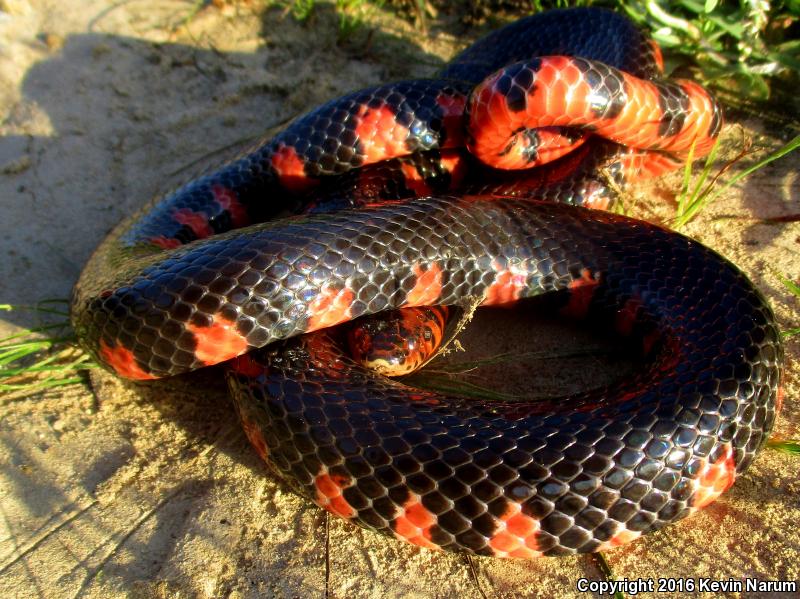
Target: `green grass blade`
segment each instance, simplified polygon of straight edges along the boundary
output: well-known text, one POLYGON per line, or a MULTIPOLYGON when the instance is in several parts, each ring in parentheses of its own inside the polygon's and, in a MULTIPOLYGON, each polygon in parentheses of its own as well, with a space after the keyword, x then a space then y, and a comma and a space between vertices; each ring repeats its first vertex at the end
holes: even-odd
POLYGON ((82 383, 83 379, 79 377, 71 377, 73 378, 47 379, 41 382, 35 383, 21 383, 17 384, 11 383, 0 383, 0 391, 5 391, 9 392, 18 391, 23 391, 30 392, 45 389, 69 385, 82 383))
MULTIPOLYGON (((682 193, 674 221, 675 228, 680 228, 686 224, 704 207, 708 204, 708 191, 710 185, 706 187, 706 182, 710 175, 711 170, 716 161, 720 140, 718 138, 708 155, 705 161, 703 169, 697 179, 697 181, 691 194, 688 198, 682 193)), ((687 161, 687 172, 691 172, 691 161, 687 161)), ((694 145, 690 150, 690 158, 694 148, 694 145)))
POLYGON ((686 210, 686 204, 688 200, 687 194, 691 180, 692 167, 696 142, 690 146, 689 151, 683 171, 683 178, 679 195, 677 210, 678 214, 684 214, 686 210))
POLYGON ((34 333, 42 332, 59 328, 69 328, 70 326, 69 322, 65 321, 61 321, 53 323, 40 325, 32 328, 23 330, 23 331, 0 339, 0 343, 3 343, 9 340, 34 333))
POLYGON ((779 274, 777 276, 787 289, 796 297, 800 298, 800 285, 785 277, 779 274))
MULTIPOLYGON (((604 356, 615 350, 600 346, 588 346, 581 349, 558 350, 545 352, 539 351, 505 353, 470 361, 454 362, 449 364, 435 365, 403 378, 404 383, 443 393, 453 393, 477 400, 504 401, 519 401, 524 397, 486 388, 454 376, 458 375, 469 376, 470 372, 482 367, 506 364, 528 360, 547 360, 584 357, 604 356)), ((525 395, 524 399, 535 399, 525 395)))
MULTIPOLYGON (((74 341, 74 335, 69 335, 58 337, 52 337, 36 338, 25 341, 25 336, 30 337, 31 332, 34 333, 38 333, 38 330, 32 330, 17 335, 11 336, 15 339, 19 339, 20 341, 13 343, 4 344, 0 345, 0 352, 29 346, 35 344, 40 344, 45 347, 48 347, 58 343, 66 343, 74 341)), ((66 325, 60 325, 56 328, 62 328, 66 325)))
POLYGON ((790 153, 800 147, 800 134, 779 149, 760 161, 737 174, 728 181, 720 188, 713 193, 714 198, 749 175, 776 160, 790 153))
POLYGON ((692 160, 695 148, 694 144, 691 146, 684 171, 684 178, 674 221, 676 229, 689 221, 685 219, 691 210, 693 215, 702 208, 703 190, 712 168, 716 161, 720 142, 719 137, 712 147, 705 161, 704 166, 690 195, 688 193, 689 181, 692 168, 692 160))
MULTIPOLYGON (((800 285, 776 272, 776 275, 783 285, 788 289, 791 294, 800 299, 800 285)), ((800 327, 795 327, 781 332, 782 338, 787 338, 795 335, 800 334, 800 327)))
POLYGON ((767 443, 766 447, 773 449, 795 456, 800 456, 800 441, 775 439, 770 439, 767 443))
POLYGON ((561 351, 556 350, 547 352, 538 351, 524 352, 512 352, 499 354, 491 357, 471 361, 455 362, 438 366, 433 366, 426 371, 432 374, 444 373, 449 374, 461 374, 481 367, 512 363, 527 360, 548 360, 568 358, 607 355, 609 351, 608 347, 594 346, 589 346, 579 350, 572 349, 561 351))
POLYGON ((519 396, 498 392, 464 381, 455 380, 447 376, 440 376, 428 373, 420 373, 419 375, 414 374, 407 377, 403 380, 410 385, 420 387, 432 391, 448 394, 455 394, 478 400, 501 401, 516 401, 521 399, 519 396))
POLYGON ((41 339, 32 339, 28 341, 21 341, 16 343, 0 346, 0 366, 7 361, 6 356, 22 351, 25 354, 33 353, 37 351, 44 351, 52 347, 57 344, 70 343, 74 343, 74 337, 70 335, 65 337, 53 337, 41 339))
MULTIPOLYGON (((82 382, 82 378, 74 376, 77 372, 97 367, 90 355, 75 349, 75 338, 66 319, 26 329, 0 339, 0 391, 28 392, 82 382)), ((0 311, 30 310, 37 314, 56 315, 63 317, 69 316, 60 306, 68 305, 68 300, 50 299, 40 301, 32 305, 0 304, 0 311)))
POLYGON ((41 313, 59 315, 57 316, 68 317, 69 313, 66 311, 43 307, 37 304, 52 303, 58 301, 60 304, 60 300, 44 300, 33 306, 26 305, 6 304, 0 304, 0 310, 5 311, 13 311, 18 310, 33 311, 41 313))
POLYGON ((0 372, 4 371, 6 365, 22 360, 31 355, 33 355, 50 347, 50 345, 46 343, 32 343, 22 347, 18 347, 7 351, 0 354, 0 372))
POLYGON ((2 369, 0 372, 5 377, 17 376, 30 373, 45 372, 61 372, 66 370, 73 369, 78 365, 91 360, 89 354, 83 354, 75 360, 65 365, 53 364, 63 356, 56 354, 38 361, 31 365, 13 369, 2 369))
POLYGON ((708 155, 705 161, 703 169, 698 177, 698 181, 695 187, 691 199, 696 200, 701 193, 704 186, 716 161, 720 145, 720 139, 717 138, 708 155))
MULTIPOLYGON (((673 224, 677 228, 684 226, 704 207, 711 203, 724 192, 747 176, 800 147, 800 134, 773 153, 737 174, 720 186, 709 187, 701 193, 693 201, 686 203, 684 212, 680 211, 673 224)), ((712 181, 713 184, 725 169, 725 166, 712 181)))
MULTIPOLYGON (((601 552, 592 553, 600 570, 608 582, 616 580, 615 576, 603 553, 601 552)), ((625 594, 621 591, 615 591, 614 596, 615 599, 626 599, 625 594)))

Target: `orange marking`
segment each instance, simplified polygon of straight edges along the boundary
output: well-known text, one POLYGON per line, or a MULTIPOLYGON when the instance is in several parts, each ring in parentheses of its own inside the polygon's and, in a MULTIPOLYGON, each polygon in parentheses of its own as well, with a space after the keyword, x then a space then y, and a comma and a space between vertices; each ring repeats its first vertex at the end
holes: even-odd
POLYGON ((241 420, 244 431, 248 439, 262 460, 267 461, 268 457, 268 449, 266 443, 260 430, 256 424, 242 416, 241 420))
POLYGON ((234 371, 245 376, 255 378, 267 372, 267 368, 261 365, 257 362, 248 354, 244 354, 237 357, 231 361, 230 366, 234 371))
POLYGON ((326 466, 322 466, 320 473, 315 477, 314 482, 316 490, 316 496, 315 501, 319 506, 333 514, 345 518, 351 518, 356 515, 356 511, 347 501, 343 495, 344 490, 352 485, 352 481, 348 476, 339 474, 329 474, 326 466))
POLYGON ((682 351, 683 347, 678 342, 676 338, 668 336, 663 336, 663 342, 660 332, 655 330, 656 335, 652 334, 648 335, 643 341, 643 349, 645 357, 649 355, 656 341, 662 341, 662 350, 659 357, 658 367, 661 372, 671 374, 680 363, 683 355, 682 351))
POLYGON ((569 283, 570 296, 567 306, 561 309, 562 314, 575 318, 584 318, 588 312, 591 300, 600 282, 600 276, 593 277, 590 269, 583 269, 581 272, 581 277, 569 283))
POLYGON ((228 211, 231 216, 232 222, 235 227, 241 227, 248 224, 249 220, 246 209, 239 200, 236 193, 232 190, 218 184, 212 186, 211 190, 215 200, 223 209, 228 211))
POLYGON ((570 153, 583 145, 589 136, 584 136, 577 139, 572 139, 560 133, 558 129, 538 128, 538 144, 536 152, 536 159, 529 162, 521 154, 522 150, 525 146, 521 142, 517 144, 519 150, 519 164, 513 167, 518 169, 523 168, 527 168, 548 163, 570 153))
MULTIPOLYGON (((701 157, 709 152, 715 141, 708 135, 714 113, 714 101, 706 90, 694 82, 683 80, 677 82, 688 97, 687 114, 680 131, 669 137, 660 136, 658 131, 662 114, 658 99, 659 95, 658 90, 652 82, 639 79, 623 73, 624 84, 627 95, 627 100, 622 111, 616 118, 603 121, 596 121, 596 133, 628 146, 641 149, 662 150, 684 156, 695 143, 695 158, 701 157)), ((668 161, 662 161, 660 166, 649 167, 655 170, 671 166, 668 161)))
POLYGON ((648 178, 647 173, 642 171, 648 163, 644 156, 639 150, 629 149, 619 156, 618 160, 624 175, 626 181, 631 182, 648 178))
POLYGON ((689 99, 689 107, 687 113, 687 118, 680 132, 673 137, 670 142, 664 149, 676 152, 687 152, 691 146, 695 143, 695 157, 699 158, 709 153, 716 140, 708 135, 714 112, 714 102, 707 90, 695 82, 680 79, 679 84, 689 99))
POLYGON ((595 551, 603 551, 612 549, 631 542, 640 537, 642 533, 639 531, 632 531, 625 528, 620 529, 613 537, 599 546, 595 551))
POLYGON ((736 474, 736 467, 733 449, 730 444, 725 444, 725 452, 713 465, 706 462, 695 482, 696 489, 691 506, 697 509, 703 508, 717 499, 722 493, 733 485, 736 474))
POLYGON ((468 129, 470 133, 468 146, 472 154, 484 162, 494 166, 498 156, 503 152, 513 131, 523 124, 523 120, 517 114, 509 113, 504 95, 495 90, 502 73, 498 72, 487 79, 473 91, 470 101, 468 129))
POLYGON ((440 164, 450 175, 450 188, 454 189, 458 187, 466 174, 466 162, 463 158, 461 152, 450 150, 443 150, 440 156, 440 164))
POLYGON ((651 353, 655 344, 661 340, 661 333, 657 329, 650 332, 650 333, 643 337, 642 342, 643 355, 648 357, 651 353))
POLYGON ((394 205, 404 204, 405 200, 389 200, 381 199, 376 201, 364 202, 361 207, 368 208, 377 208, 394 205))
POLYGON ((419 197, 431 194, 432 191, 414 165, 404 162, 400 166, 405 179, 405 183, 406 187, 415 193, 419 197))
POLYGON ((435 262, 430 264, 425 271, 420 264, 414 264, 412 268, 416 279, 414 287, 407 295, 405 306, 423 306, 435 304, 441 294, 442 286, 442 270, 435 262))
POLYGON ((315 186, 317 182, 308 177, 305 172, 304 162, 298 155, 294 148, 281 143, 270 159, 272 167, 278 175, 281 185, 289 191, 297 193, 306 191, 315 186))
POLYGON ((588 99, 592 94, 592 88, 586 81, 582 71, 570 57, 558 56, 552 56, 542 59, 540 70, 537 74, 537 80, 544 83, 540 86, 535 86, 533 97, 540 101, 528 103, 528 115, 545 114, 546 116, 538 126, 563 126, 585 122, 589 118, 593 117, 588 99), (537 105, 544 107, 546 112, 542 113, 537 112, 537 105))
POLYGON ((663 73, 664 69, 664 64, 663 55, 660 47, 655 40, 650 40, 650 43, 657 68, 658 66, 659 73, 663 73))
POLYGON ((436 516, 424 507, 419 496, 412 493, 394 520, 394 532, 397 537, 417 546, 438 550, 439 546, 431 541, 431 529, 436 523, 436 516))
POLYGON ((501 169, 521 169, 550 162, 574 150, 585 141, 585 137, 573 140, 552 129, 541 129, 557 126, 577 126, 597 121, 588 99, 592 97, 591 87, 585 82, 582 72, 569 57, 553 56, 541 58, 532 85, 526 90, 525 107, 516 113, 509 109, 504 94, 497 89, 498 74, 488 79, 473 92, 469 113, 470 119, 469 127, 472 137, 469 147, 473 154, 486 163, 501 169), (528 142, 521 130, 537 128, 539 140, 535 160, 531 161, 525 155, 528 142))
POLYGON ((364 157, 364 164, 370 164, 383 160, 401 156, 409 153, 406 145, 410 132, 396 121, 396 114, 392 108, 385 105, 375 108, 362 105, 356 117, 357 123, 355 129, 364 157))
POLYGON ((465 131, 464 122, 464 115, 467 98, 460 94, 453 93, 449 94, 441 94, 437 96, 436 102, 441 109, 443 116, 443 128, 445 132, 445 138, 443 147, 460 147, 464 145, 464 135, 465 131))
POLYGON ((183 244, 179 240, 175 239, 168 238, 164 236, 157 236, 149 239, 149 242, 163 249, 173 249, 178 247, 183 244))
POLYGON ((521 505, 514 502, 509 502, 505 512, 500 517, 498 527, 489 542, 489 546, 493 549, 494 554, 498 557, 532 559, 542 556, 536 537, 540 529, 540 522, 532 517, 522 513, 521 505))
POLYGON ((331 286, 325 286, 308 306, 308 332, 328 327, 347 321, 352 318, 350 311, 355 297, 354 293, 348 288, 337 289, 331 286))
POLYGON ((138 365, 132 352, 121 345, 113 346, 108 345, 104 340, 100 340, 100 355, 103 361, 114 369, 114 370, 120 377, 137 380, 147 380, 156 379, 157 377, 147 372, 138 365))
POLYGON ((776 416, 782 409, 784 398, 784 388, 783 384, 779 384, 777 391, 775 407, 776 411, 776 416))
POLYGON ((323 332, 307 334, 304 338, 304 345, 309 354, 309 358, 313 367, 325 371, 328 378, 334 380, 341 380, 345 378, 348 371, 342 361, 342 354, 341 350, 327 334, 323 332))
MULTIPOLYGON (((658 134, 662 113, 659 101, 659 91, 654 83, 621 73, 626 101, 621 112, 613 118, 598 118, 597 111, 607 107, 587 80, 580 65, 572 57, 550 56, 539 59, 533 84, 526 92, 524 109, 515 112, 509 109, 504 94, 498 90, 499 73, 489 78, 475 89, 471 96, 469 111, 470 151, 481 160, 498 168, 508 169, 540 164, 555 157, 576 144, 544 130, 539 133, 538 159, 528 164, 522 154, 526 143, 519 130, 562 126, 581 127, 589 125, 595 133, 629 147, 658 150, 684 154, 695 143, 695 157, 701 157, 709 152, 714 142, 709 133, 715 117, 714 101, 705 89, 691 81, 678 81, 689 100, 687 116, 680 131, 667 139, 658 134)), ((648 167, 652 173, 674 168, 673 161, 663 160, 648 167)))
POLYGON ((584 197, 584 206, 591 209, 607 211, 611 203, 611 199, 605 195, 605 190, 599 185, 594 182, 589 182, 587 192, 584 197))
POLYGON ((636 315, 638 310, 642 304, 640 298, 636 297, 632 297, 627 300, 622 308, 616 313, 615 322, 615 329, 621 336, 631 336, 633 329, 636 322, 636 315))
POLYGON ((195 353, 197 359, 207 365, 212 365, 235 357, 245 352, 249 347, 247 341, 237 330, 236 323, 225 318, 220 315, 214 315, 211 326, 200 326, 189 323, 185 326, 195 337, 196 344, 195 353))
POLYGON ((173 212, 173 217, 177 222, 190 228, 198 239, 206 238, 213 235, 213 231, 208 222, 207 215, 193 211, 187 208, 178 209, 173 212))
POLYGON ((518 300, 526 286, 527 274, 526 270, 523 265, 515 266, 508 268, 502 268, 498 262, 494 261, 492 265, 496 273, 495 278, 491 285, 487 288, 484 294, 484 298, 481 305, 485 306, 506 304, 514 302, 518 300))
POLYGON ((651 178, 657 177, 683 166, 685 163, 673 155, 661 152, 641 150, 629 149, 619 159, 626 182, 635 182, 651 178))
POLYGON ((469 194, 465 194, 459 196, 462 201, 467 202, 482 202, 489 201, 496 198, 501 197, 513 198, 514 196, 512 194, 506 195, 494 195, 490 196, 482 195, 469 194))
POLYGON ((626 179, 630 182, 642 179, 657 177, 677 169, 684 166, 684 162, 676 157, 669 154, 654 152, 647 152, 642 155, 640 170, 638 174, 634 177, 628 177, 626 174, 626 179))
POLYGON ((409 393, 407 396, 410 400, 415 401, 427 401, 429 405, 437 405, 441 402, 435 398, 431 398, 431 396, 421 392, 415 393, 409 393))

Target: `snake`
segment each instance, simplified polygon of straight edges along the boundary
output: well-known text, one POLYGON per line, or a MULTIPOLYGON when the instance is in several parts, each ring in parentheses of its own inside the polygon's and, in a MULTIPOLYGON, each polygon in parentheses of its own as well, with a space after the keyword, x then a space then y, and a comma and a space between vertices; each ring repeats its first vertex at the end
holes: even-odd
POLYGON ((114 229, 91 256, 72 292, 71 319, 80 343, 96 360, 120 378, 146 381, 223 363, 232 398, 247 437, 271 470, 301 494, 336 516, 424 548, 521 559, 611 550, 685 517, 715 501, 746 470, 767 438, 782 404, 783 350, 775 318, 765 298, 735 265, 698 242, 665 228, 607 211, 618 185, 676 167, 710 151, 722 127, 722 111, 707 91, 693 81, 666 79, 658 47, 624 16, 600 8, 572 8, 532 14, 488 34, 458 54, 435 77, 384 84, 347 94, 306 113, 244 155, 148 203, 114 229), (370 368, 350 354, 345 338, 364 340, 343 327, 399 308, 420 310, 425 339, 442 336, 448 317, 439 306, 500 305, 542 296, 557 312, 624 339, 641 356, 635 373, 599 388, 537 401, 479 399, 417 388, 370 368))

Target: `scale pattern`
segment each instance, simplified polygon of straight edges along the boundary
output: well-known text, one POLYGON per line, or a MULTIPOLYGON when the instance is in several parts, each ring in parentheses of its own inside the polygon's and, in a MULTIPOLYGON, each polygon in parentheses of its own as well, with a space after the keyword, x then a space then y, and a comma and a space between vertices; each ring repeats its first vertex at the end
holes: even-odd
POLYGON ((73 292, 72 322, 82 345, 118 376, 139 380, 169 376, 228 361, 228 380, 246 433, 260 455, 302 493, 332 513, 424 547, 517 558, 601 550, 621 545, 712 502, 749 464, 771 428, 780 405, 783 352, 772 314, 763 298, 734 266, 694 241, 649 224, 570 205, 607 208, 615 185, 677 166, 687 145, 707 151, 722 124, 719 108, 704 90, 688 82, 658 82, 662 62, 656 48, 624 18, 601 9, 571 9, 527 17, 480 40, 454 59, 436 79, 399 82, 355 92, 314 109, 245 156, 158 199, 118 227, 96 250, 73 292), (629 339, 641 352, 644 368, 631 379, 589 393, 537 403, 480 403, 409 388, 358 366, 343 352, 337 324, 396 308, 462 304, 475 298, 493 306, 544 293, 567 315, 589 319, 629 339), (536 104, 558 108, 538 122, 528 114, 536 104), (521 159, 525 166, 556 158, 538 170, 513 173, 521 159), (293 219, 264 222, 287 210, 303 213, 293 219), (478 151, 490 165, 481 167, 463 147, 478 151))
MULTIPOLYGON (((348 237, 348 253, 335 259, 358 270, 379 258, 391 264, 442 266, 441 303, 456 303, 465 296, 491 297, 488 291, 510 267, 523 279, 515 289, 517 297, 575 289, 576 282, 590 281, 586 315, 629 336, 647 350, 647 366, 634 379, 586 394, 536 403, 478 402, 411 389, 370 372, 344 356, 337 341, 324 331, 237 358, 230 373, 231 387, 247 431, 278 471, 297 484, 302 492, 333 513, 420 545, 511 558, 595 551, 616 546, 680 518, 715 499, 748 466, 774 422, 782 359, 778 330, 762 297, 734 266, 696 242, 654 226, 613 215, 520 200, 441 200, 408 203, 401 208, 369 208, 326 221, 325 233, 310 222, 308 235, 324 245, 348 237), (362 224, 387 232, 365 244, 351 244, 362 224), (461 240, 455 256, 450 237, 461 240), (409 240, 397 249, 394 239, 409 240)), ((367 306, 376 296, 368 273, 349 279, 357 305, 367 306)), ((387 301, 398 288, 384 284, 387 301)), ((325 254, 318 261, 341 269, 325 254)))

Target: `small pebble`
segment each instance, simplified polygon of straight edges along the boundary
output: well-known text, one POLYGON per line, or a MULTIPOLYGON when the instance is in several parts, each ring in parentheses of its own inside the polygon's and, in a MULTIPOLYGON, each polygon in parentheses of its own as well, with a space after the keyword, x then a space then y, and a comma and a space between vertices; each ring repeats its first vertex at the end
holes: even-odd
POLYGON ((49 50, 54 51, 60 50, 64 44, 64 38, 58 34, 52 33, 44 33, 40 35, 40 39, 45 43, 49 50))

